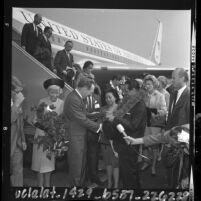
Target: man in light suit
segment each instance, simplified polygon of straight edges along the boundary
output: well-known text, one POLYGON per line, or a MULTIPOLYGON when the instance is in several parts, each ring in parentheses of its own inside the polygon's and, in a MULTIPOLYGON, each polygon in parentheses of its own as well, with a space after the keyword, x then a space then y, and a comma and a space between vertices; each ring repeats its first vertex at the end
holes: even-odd
POLYGON ((71 92, 67 97, 64 104, 64 115, 67 127, 67 131, 69 135, 69 146, 68 157, 70 182, 70 186, 76 185, 77 186, 82 186, 84 185, 86 169, 86 165, 87 143, 87 130, 91 130, 97 136, 101 128, 101 124, 95 122, 86 117, 86 106, 84 100, 86 97, 93 93, 94 89, 94 84, 93 80, 86 77, 81 77, 76 88, 76 89, 71 92))
POLYGON ((40 36, 39 35, 39 39, 36 45, 36 50, 34 54, 36 59, 39 61, 49 69, 54 72, 56 73, 56 69, 53 66, 52 48, 49 39, 52 35, 52 28, 48 26, 47 25, 44 29, 44 33, 40 36))
POLYGON ((72 85, 71 75, 69 78, 68 73, 69 70, 73 70, 74 59, 72 54, 69 52, 72 50, 73 46, 73 42, 69 40, 65 43, 64 47, 66 47, 62 50, 58 51, 55 57, 54 62, 55 68, 56 66, 57 74, 58 76, 69 84, 72 85))
POLYGON ((21 47, 27 51, 27 52, 33 56, 35 51, 37 41, 39 36, 42 35, 42 30, 38 25, 41 23, 42 19, 41 15, 40 14, 36 14, 34 17, 34 19, 33 23, 26 23, 23 27, 21 37, 21 47))

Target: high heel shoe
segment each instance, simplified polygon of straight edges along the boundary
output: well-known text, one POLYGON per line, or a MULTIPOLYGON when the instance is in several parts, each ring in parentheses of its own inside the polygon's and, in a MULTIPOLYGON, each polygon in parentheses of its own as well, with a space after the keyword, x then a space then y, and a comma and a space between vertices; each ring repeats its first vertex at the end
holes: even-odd
POLYGON ((152 176, 156 176, 156 172, 155 168, 152 168, 151 170, 151 174, 152 176))
POLYGON ((148 163, 144 163, 140 170, 143 171, 144 171, 149 168, 150 165, 148 163))

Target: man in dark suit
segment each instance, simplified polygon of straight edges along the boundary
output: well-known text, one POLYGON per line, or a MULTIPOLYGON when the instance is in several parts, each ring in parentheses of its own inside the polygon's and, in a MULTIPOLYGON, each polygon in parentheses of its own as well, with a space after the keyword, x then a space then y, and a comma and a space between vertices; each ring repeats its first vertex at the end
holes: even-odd
MULTIPOLYGON (((189 82, 188 73, 182 68, 177 68, 173 71, 172 76, 172 84, 174 88, 174 92, 170 95, 170 101, 169 105, 168 118, 166 127, 166 131, 176 126, 179 126, 190 123, 190 90, 187 86, 188 80, 189 82)), ((178 178, 179 172, 179 160, 175 160, 177 161, 170 167, 167 167, 167 172, 168 184, 169 188, 175 188, 179 185, 178 184, 180 178, 178 178)), ((165 153, 166 157, 170 158, 172 158, 167 156, 172 153, 173 147, 166 147, 165 153)))
POLYGON ((123 125, 126 133, 130 136, 135 138, 138 137, 142 137, 144 134, 147 119, 147 115, 146 106, 144 102, 145 93, 139 89, 139 83, 135 79, 131 79, 131 80, 127 82, 129 93, 128 91, 128 96, 124 98, 122 104, 121 102, 116 111, 112 114, 107 114, 106 117, 113 123, 106 122, 108 121, 103 122, 103 131, 106 136, 110 136, 112 132, 115 134, 114 140, 114 144, 118 153, 119 161, 119 169, 122 181, 123 187, 125 189, 133 189, 140 188, 139 172, 138 167, 138 156, 137 152, 139 152, 139 147, 133 147, 128 145, 124 140, 122 135, 117 131, 116 126, 119 124, 123 125))
POLYGON ((71 85, 72 85, 72 83, 71 76, 68 76, 68 71, 70 74, 73 69, 74 60, 73 55, 69 52, 72 50, 73 46, 73 42, 69 40, 65 42, 64 48, 65 47, 63 50, 57 52, 57 53, 54 60, 54 64, 56 68, 57 72, 57 75, 66 82, 71 85))
MULTIPOLYGON (((93 132, 89 130, 87 132, 87 171, 88 179, 93 183, 97 183, 95 184, 101 185, 101 183, 97 175, 98 175, 98 160, 99 148, 99 144, 98 142, 99 136, 97 135, 93 132)), ((91 94, 91 95, 86 98, 86 102, 87 116, 88 117, 92 120, 96 122, 98 121, 99 114, 100 116, 101 102, 101 97, 98 95, 94 93, 91 94)))
POLYGON ((41 23, 42 19, 42 18, 40 14, 36 14, 34 17, 34 19, 33 23, 26 23, 23 27, 21 37, 21 44, 22 48, 26 50, 27 52, 33 56, 35 51, 37 41, 39 36, 42 35, 42 29, 39 27, 37 26, 41 23))
POLYGON ((44 29, 44 33, 41 35, 39 37, 38 41, 36 45, 36 49, 34 54, 35 58, 52 71, 56 73, 56 69, 54 69, 53 64, 52 50, 50 41, 49 40, 49 39, 52 35, 52 28, 48 26, 47 25, 44 29))
POLYGON ((166 130, 168 130, 175 126, 178 126, 189 123, 190 115, 190 90, 187 86, 188 79, 188 73, 182 68, 178 68, 173 71, 172 75, 174 91, 170 96, 170 101, 168 114, 168 118, 167 123, 166 130))
POLYGON ((67 97, 64 104, 64 115, 67 127, 67 131, 69 135, 69 147, 68 154, 69 166, 70 186, 83 186, 85 181, 86 167, 87 140, 87 130, 91 130, 94 134, 94 135, 98 135, 98 133, 101 128, 101 124, 95 122, 86 117, 86 105, 84 99, 88 96, 93 93, 94 89, 94 84, 93 80, 86 77, 81 77, 76 88, 76 89, 71 92, 67 97))

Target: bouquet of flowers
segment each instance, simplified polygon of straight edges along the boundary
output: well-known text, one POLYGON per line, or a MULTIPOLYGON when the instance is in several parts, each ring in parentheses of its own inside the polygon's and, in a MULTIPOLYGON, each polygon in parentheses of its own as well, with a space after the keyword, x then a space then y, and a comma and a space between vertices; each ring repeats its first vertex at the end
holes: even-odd
POLYGON ((183 160, 184 156, 189 156, 189 129, 182 126, 178 126, 171 129, 169 135, 169 141, 172 146, 169 148, 167 153, 166 154, 166 163, 167 167, 172 167, 176 162, 177 161, 183 160))
POLYGON ((53 105, 48 106, 46 103, 42 102, 37 108, 32 108, 32 110, 35 110, 36 114, 36 123, 34 123, 34 126, 44 131, 45 135, 43 136, 39 136, 33 140, 33 144, 38 144, 38 147, 43 146, 43 151, 47 151, 47 158, 49 159, 51 158, 51 154, 54 153, 56 158, 64 156, 65 153, 68 149, 68 142, 66 138, 65 137, 65 131, 63 118, 60 114, 59 116, 55 111, 52 110, 56 107, 53 105))
POLYGON ((174 146, 175 146, 179 148, 185 148, 185 149, 187 148, 188 150, 189 144, 189 129, 185 127, 179 126, 172 128, 170 132, 170 136, 172 140, 174 143, 173 142, 174 146))

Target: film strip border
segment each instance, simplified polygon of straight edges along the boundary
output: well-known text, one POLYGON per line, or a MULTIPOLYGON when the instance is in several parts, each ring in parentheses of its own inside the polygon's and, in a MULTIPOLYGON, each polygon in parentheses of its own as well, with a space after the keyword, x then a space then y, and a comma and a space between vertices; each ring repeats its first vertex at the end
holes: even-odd
POLYGON ((191 72, 190 76, 191 96, 191 116, 190 128, 191 132, 190 139, 190 159, 191 163, 190 164, 190 169, 189 190, 189 200, 193 201, 195 198, 194 180, 195 166, 196 147, 195 146, 195 109, 196 105, 195 101, 196 89, 196 1, 194 1, 193 4, 191 16, 191 72))
POLYGON ((190 193, 189 193, 188 189, 184 190, 175 189, 173 190, 156 189, 150 190, 127 190, 123 189, 91 188, 78 188, 80 187, 64 188, 54 187, 48 188, 40 187, 42 188, 32 187, 28 187, 24 188, 11 188, 12 193, 11 194, 12 196, 10 200, 38 200, 36 201, 44 200, 48 200, 46 201, 52 200, 56 201, 69 200, 92 200, 103 201, 101 200, 110 201, 114 200, 135 201, 139 201, 143 200, 150 201, 176 201, 174 200, 181 201, 185 201, 189 200, 190 193))

